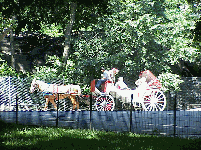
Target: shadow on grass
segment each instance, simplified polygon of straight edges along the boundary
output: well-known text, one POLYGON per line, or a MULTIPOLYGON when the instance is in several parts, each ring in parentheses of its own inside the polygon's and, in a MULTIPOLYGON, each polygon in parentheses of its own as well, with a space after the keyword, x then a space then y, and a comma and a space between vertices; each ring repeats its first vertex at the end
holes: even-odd
POLYGON ((166 137, 160 137, 144 135, 135 135, 131 133, 119 133, 99 131, 81 130, 68 130, 71 131, 67 133, 68 129, 60 128, 48 128, 46 127, 40 128, 42 134, 37 134, 37 126, 28 126, 32 134, 25 133, 18 135, 17 134, 12 137, 8 137, 2 136, 7 133, 11 133, 17 130, 21 131, 23 128, 27 127, 22 125, 8 124, 0 121, 1 132, 0 142, 1 140, 1 149, 18 149, 23 150, 32 149, 36 150, 38 149, 42 150, 59 149, 67 149, 71 150, 84 149, 97 150, 106 149, 110 150, 115 149, 126 149, 124 150, 133 149, 192 149, 201 149, 201 139, 186 139, 166 137), (5 144, 5 143, 9 141, 9 144, 5 144))

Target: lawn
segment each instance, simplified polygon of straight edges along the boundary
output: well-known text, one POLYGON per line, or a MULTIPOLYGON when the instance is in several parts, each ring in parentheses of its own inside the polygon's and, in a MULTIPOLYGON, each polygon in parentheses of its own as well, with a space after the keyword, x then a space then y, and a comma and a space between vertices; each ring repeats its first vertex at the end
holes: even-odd
POLYGON ((172 149, 176 150, 185 149, 191 150, 192 149, 201 149, 201 139, 190 139, 167 137, 162 137, 147 135, 140 135, 132 133, 118 133, 112 132, 98 131, 75 129, 70 129, 51 127, 45 127, 27 126, 11 124, 7 124, 1 121, 0 122, 0 149, 11 149, 28 150, 32 149, 36 150, 38 149, 43 150, 47 149, 48 150, 56 149, 60 150, 62 149, 75 150, 79 149, 86 150, 88 149, 93 150, 102 150, 100 149, 117 150, 123 149, 127 150, 131 149, 138 150, 138 149, 143 150, 151 150, 159 149, 163 150, 172 149))

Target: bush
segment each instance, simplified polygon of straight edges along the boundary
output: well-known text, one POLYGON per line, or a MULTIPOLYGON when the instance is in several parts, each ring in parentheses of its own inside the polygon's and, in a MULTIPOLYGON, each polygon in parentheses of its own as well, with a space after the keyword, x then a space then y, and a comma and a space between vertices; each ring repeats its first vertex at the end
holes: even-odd
POLYGON ((162 89, 164 92, 171 91, 179 91, 180 89, 179 84, 180 84, 185 81, 181 80, 179 75, 170 73, 161 73, 163 74, 159 74, 158 78, 162 84, 162 89))
POLYGON ((12 68, 13 67, 8 66, 7 62, 4 62, 4 63, 0 65, 0 76, 18 76, 17 72, 12 68))

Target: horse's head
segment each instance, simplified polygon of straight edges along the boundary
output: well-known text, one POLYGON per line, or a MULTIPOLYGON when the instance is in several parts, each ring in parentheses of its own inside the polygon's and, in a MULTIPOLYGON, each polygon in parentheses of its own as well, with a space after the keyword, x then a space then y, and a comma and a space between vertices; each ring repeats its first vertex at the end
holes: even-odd
POLYGON ((30 93, 32 93, 37 90, 38 90, 39 86, 36 79, 34 78, 32 81, 30 89, 30 93))

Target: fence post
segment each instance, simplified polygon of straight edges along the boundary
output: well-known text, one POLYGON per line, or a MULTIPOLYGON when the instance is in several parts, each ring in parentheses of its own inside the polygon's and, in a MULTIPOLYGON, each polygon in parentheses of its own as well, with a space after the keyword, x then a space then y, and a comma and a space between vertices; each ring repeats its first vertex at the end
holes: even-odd
POLYGON ((174 138, 176 135, 176 105, 177 93, 175 94, 174 103, 174 138))
POLYGON ((92 91, 90 94, 90 129, 91 131, 92 121, 92 91))
POLYGON ((133 100, 133 94, 131 94, 131 102, 130 115, 130 133, 132 129, 132 110, 133 104, 132 106, 133 100))
POLYGON ((10 80, 11 77, 9 75, 9 110, 11 110, 11 78, 10 80))
POLYGON ((58 115, 59 103, 59 93, 56 94, 58 94, 57 107, 57 112, 56 123, 56 127, 58 127, 58 115))

